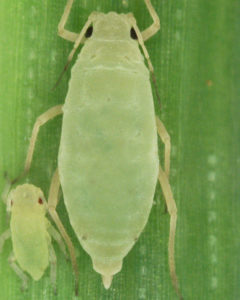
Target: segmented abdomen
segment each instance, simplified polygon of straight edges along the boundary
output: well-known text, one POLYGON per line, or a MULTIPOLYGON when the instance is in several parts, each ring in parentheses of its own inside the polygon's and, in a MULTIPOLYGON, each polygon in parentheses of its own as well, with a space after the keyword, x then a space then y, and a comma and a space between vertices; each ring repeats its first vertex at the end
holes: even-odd
POLYGON ((64 110, 63 124, 59 156, 59 169, 64 198, 72 225, 83 247, 91 256, 94 264, 95 270, 103 274, 114 274, 120 270, 122 260, 134 244, 146 224, 152 204, 158 173, 157 137, 151 87, 148 77, 133 71, 112 69, 103 67, 76 72, 71 80, 64 110))

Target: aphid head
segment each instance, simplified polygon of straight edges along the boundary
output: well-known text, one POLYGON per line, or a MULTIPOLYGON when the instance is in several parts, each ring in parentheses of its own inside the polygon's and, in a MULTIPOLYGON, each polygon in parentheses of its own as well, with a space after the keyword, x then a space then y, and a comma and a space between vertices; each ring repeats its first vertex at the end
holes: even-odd
POLYGON ((93 22, 92 23, 87 30, 85 36, 87 39, 93 37, 97 39, 108 40, 124 40, 122 41, 131 40, 136 40, 137 38, 136 34, 132 26, 132 21, 134 21, 134 18, 132 14, 118 14, 114 12, 110 12, 106 14, 97 12, 95 12, 90 15, 89 19, 93 22))
POLYGON ((16 189, 12 190, 9 196, 11 200, 11 205, 12 209, 18 209, 19 211, 24 210, 29 210, 33 212, 37 212, 45 214, 46 210, 46 203, 45 198, 41 189, 33 185, 29 184, 24 184, 16 187, 16 189))

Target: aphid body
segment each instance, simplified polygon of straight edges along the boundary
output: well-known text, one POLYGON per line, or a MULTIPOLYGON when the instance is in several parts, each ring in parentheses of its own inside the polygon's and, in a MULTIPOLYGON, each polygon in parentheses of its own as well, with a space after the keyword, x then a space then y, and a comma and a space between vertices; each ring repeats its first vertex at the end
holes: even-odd
POLYGON ((16 259, 21 269, 29 273, 34 280, 39 280, 42 276, 49 263, 49 244, 51 243, 51 239, 47 229, 49 222, 45 217, 46 211, 46 205, 42 191, 38 188, 29 184, 26 184, 19 186, 11 192, 10 197, 12 202, 10 227, 12 240, 13 250, 16 259))
POLYGON ((66 254, 64 245, 59 234, 52 226, 46 217, 47 205, 43 193, 41 189, 31 184, 24 184, 18 186, 9 193, 6 203, 9 211, 10 207, 10 228, 0 236, 0 250, 1 250, 6 239, 11 238, 13 250, 9 258, 9 263, 18 276, 23 280, 23 289, 27 288, 27 277, 23 271, 27 272, 34 280, 39 280, 43 275, 47 267, 51 264, 51 280, 55 290, 56 278, 56 258, 54 250, 52 246, 51 236, 57 241, 64 252, 66 254))
POLYGON ((95 270, 107 278, 120 271, 123 259, 132 247, 142 231, 147 221, 153 200, 158 173, 158 163, 157 134, 152 92, 149 77, 149 72, 146 66, 137 41, 131 37, 132 24, 128 15, 111 12, 107 14, 97 13, 91 16, 93 33, 86 41, 73 68, 67 96, 63 109, 63 121, 59 157, 59 173, 65 201, 71 223, 83 247, 91 256, 95 270))

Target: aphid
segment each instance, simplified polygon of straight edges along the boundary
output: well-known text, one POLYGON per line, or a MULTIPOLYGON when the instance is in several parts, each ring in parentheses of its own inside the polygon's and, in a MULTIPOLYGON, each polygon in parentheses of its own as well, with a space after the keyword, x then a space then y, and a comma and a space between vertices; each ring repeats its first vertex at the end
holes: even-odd
MULTIPOLYGON (((43 274, 50 263, 50 277, 55 293, 56 291, 56 264, 57 258, 52 243, 51 237, 58 242, 59 246, 65 255, 67 256, 65 245, 60 235, 57 231, 51 224, 46 217, 47 207, 47 203, 41 189, 31 184, 24 184, 18 186, 8 194, 5 190, 6 199, 4 196, 3 199, 6 203, 8 213, 10 213, 10 228, 5 231, 0 237, 0 253, 7 239, 11 238, 13 250, 8 259, 10 265, 15 272, 22 280, 22 288, 24 291, 27 287, 28 276, 23 272, 27 272, 34 280, 39 280, 43 275, 43 274)), ((73 247, 71 244, 69 248, 73 247)))
MULTIPOLYGON (((170 138, 162 122, 155 116, 151 86, 149 78, 149 70, 153 75, 153 68, 144 42, 154 35, 160 28, 159 18, 150 0, 144 0, 154 24, 141 32, 132 13, 125 14, 92 12, 80 33, 74 33, 64 29, 72 6, 73 0, 68 1, 58 27, 58 33, 63 38, 75 43, 64 70, 68 67, 75 52, 81 43, 85 43, 73 68, 68 92, 64 106, 59 105, 50 109, 39 117, 34 126, 23 175, 29 170, 39 127, 54 117, 63 113, 63 120, 60 147, 58 158, 58 170, 55 175, 56 187, 61 185, 66 206, 72 226, 82 246, 91 257, 94 270, 101 274, 105 288, 109 288, 114 274, 121 270, 123 259, 134 245, 147 222, 152 205, 157 181, 159 179, 170 215, 169 258, 170 273, 174 287, 180 297, 174 261, 174 243, 177 215, 177 210, 168 179, 170 167, 170 138), (164 170, 159 163, 157 139, 157 131, 165 147, 164 170), (148 65, 148 69, 144 62, 144 56, 148 65)), ((54 205, 50 204, 54 212, 54 205)))

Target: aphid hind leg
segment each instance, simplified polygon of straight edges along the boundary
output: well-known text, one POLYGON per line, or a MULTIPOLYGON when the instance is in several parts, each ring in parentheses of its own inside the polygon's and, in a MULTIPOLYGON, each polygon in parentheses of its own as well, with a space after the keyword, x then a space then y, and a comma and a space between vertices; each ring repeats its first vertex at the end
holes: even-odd
POLYGON ((157 117, 156 116, 156 121, 158 134, 161 139, 163 143, 165 148, 164 151, 164 169, 168 179, 169 179, 170 167, 170 161, 171 145, 170 136, 167 131, 162 121, 157 117))
POLYGON ((16 178, 10 183, 13 184, 24 177, 28 172, 30 168, 37 138, 39 131, 40 127, 55 117, 63 113, 62 109, 62 105, 58 105, 51 108, 39 116, 36 121, 33 128, 27 155, 25 163, 24 171, 16 178))
POLYGON ((16 259, 15 258, 13 252, 9 255, 8 261, 11 267, 17 275, 22 281, 22 289, 23 291, 27 289, 28 285, 28 278, 15 262, 16 259))
POLYGON ((177 214, 177 209, 171 188, 166 174, 163 170, 160 164, 159 167, 159 177, 158 175, 159 180, 163 193, 167 206, 168 212, 170 216, 170 231, 169 235, 168 252, 169 264, 171 280, 175 290, 180 299, 182 300, 183 298, 180 292, 179 288, 178 279, 176 274, 175 261, 174 251, 175 245, 175 234, 176 230, 177 214))
POLYGON ((11 233, 10 228, 8 229, 0 235, 0 252, 1 254, 4 245, 7 239, 9 239, 11 237, 11 233))
POLYGON ((78 36, 78 34, 73 32, 71 32, 65 29, 65 26, 69 16, 72 6, 74 0, 68 0, 68 1, 65 7, 64 12, 58 25, 58 35, 63 38, 69 41, 74 42, 75 42, 78 36))
POLYGON ((53 288, 55 296, 57 293, 56 282, 57 266, 57 258, 53 247, 51 243, 49 243, 49 254, 50 270, 50 278, 53 288))
POLYGON ((145 3, 150 14, 153 20, 153 24, 143 31, 142 34, 143 40, 145 41, 152 37, 152 36, 156 34, 156 33, 160 28, 160 20, 154 8, 151 3, 151 0, 145 0, 145 3))
POLYGON ((52 178, 49 194, 48 201, 48 211, 56 225, 63 238, 67 245, 69 252, 71 261, 75 275, 75 290, 76 296, 78 293, 79 276, 77 262, 74 247, 56 211, 56 207, 58 202, 58 195, 60 187, 60 182, 59 178, 58 169, 57 169, 54 174, 52 178))

